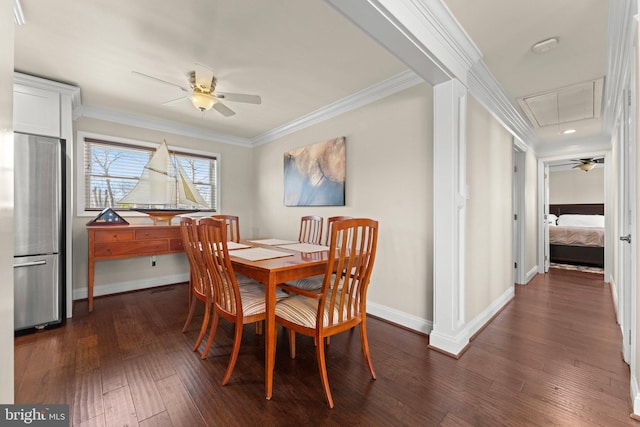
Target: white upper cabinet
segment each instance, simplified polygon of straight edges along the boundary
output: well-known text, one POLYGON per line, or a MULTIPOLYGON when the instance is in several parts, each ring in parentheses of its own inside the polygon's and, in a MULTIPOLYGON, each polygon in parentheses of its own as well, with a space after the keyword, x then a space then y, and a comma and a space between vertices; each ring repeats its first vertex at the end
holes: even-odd
POLYGON ((26 86, 18 84, 14 84, 14 131, 26 133, 61 138, 61 131, 60 93, 43 89, 26 86))

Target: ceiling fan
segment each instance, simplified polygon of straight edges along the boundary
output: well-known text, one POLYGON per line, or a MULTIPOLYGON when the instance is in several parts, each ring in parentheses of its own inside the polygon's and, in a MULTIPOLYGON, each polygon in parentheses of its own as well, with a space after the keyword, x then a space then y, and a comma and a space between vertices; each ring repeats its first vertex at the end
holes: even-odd
POLYGON ((208 111, 212 108, 228 118, 236 113, 220 101, 222 100, 234 102, 241 102, 253 104, 261 104, 261 97, 257 95, 221 92, 216 92, 216 88, 217 80, 210 68, 197 63, 195 63, 194 70, 187 73, 187 80, 189 84, 189 88, 170 82, 136 71, 131 71, 135 75, 161 83, 176 87, 188 94, 179 98, 163 103, 163 105, 174 105, 189 99, 195 108, 202 112, 208 111))
POLYGON ((602 163, 604 163, 604 158, 584 158, 582 159, 572 160, 575 164, 572 168, 577 168, 587 172, 594 168, 597 164, 602 163))
POLYGON ((551 164, 550 167, 553 168, 563 168, 559 170, 566 170, 566 167, 571 166, 573 170, 573 168, 577 168, 586 172, 587 172, 594 168, 598 164, 604 164, 604 157, 597 158, 593 157, 592 158, 572 159, 568 161, 572 163, 556 164, 551 164))

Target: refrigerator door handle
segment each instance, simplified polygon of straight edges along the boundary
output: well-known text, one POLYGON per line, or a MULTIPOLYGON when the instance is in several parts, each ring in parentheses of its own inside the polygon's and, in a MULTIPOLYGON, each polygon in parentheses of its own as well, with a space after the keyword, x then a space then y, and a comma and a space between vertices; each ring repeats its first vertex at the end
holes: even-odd
POLYGON ((27 267, 40 265, 44 265, 46 264, 46 260, 41 260, 39 261, 30 262, 19 264, 15 264, 14 263, 13 268, 27 267))

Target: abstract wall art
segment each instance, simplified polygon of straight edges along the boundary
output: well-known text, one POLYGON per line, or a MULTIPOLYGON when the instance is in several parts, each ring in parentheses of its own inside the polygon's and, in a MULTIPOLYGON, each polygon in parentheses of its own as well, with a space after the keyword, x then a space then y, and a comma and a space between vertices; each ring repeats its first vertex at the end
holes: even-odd
POLYGON ((284 153, 284 206, 345 206, 346 150, 345 137, 337 138, 295 149, 284 153))

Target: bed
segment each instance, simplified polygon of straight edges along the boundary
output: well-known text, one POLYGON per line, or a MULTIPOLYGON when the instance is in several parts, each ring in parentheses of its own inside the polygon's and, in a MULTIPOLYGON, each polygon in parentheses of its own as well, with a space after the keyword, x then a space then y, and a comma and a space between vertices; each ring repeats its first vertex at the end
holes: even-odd
POLYGON ((549 214, 548 218, 549 226, 550 260, 553 263, 584 265, 600 267, 604 267, 604 204, 551 204, 549 208, 549 214))

